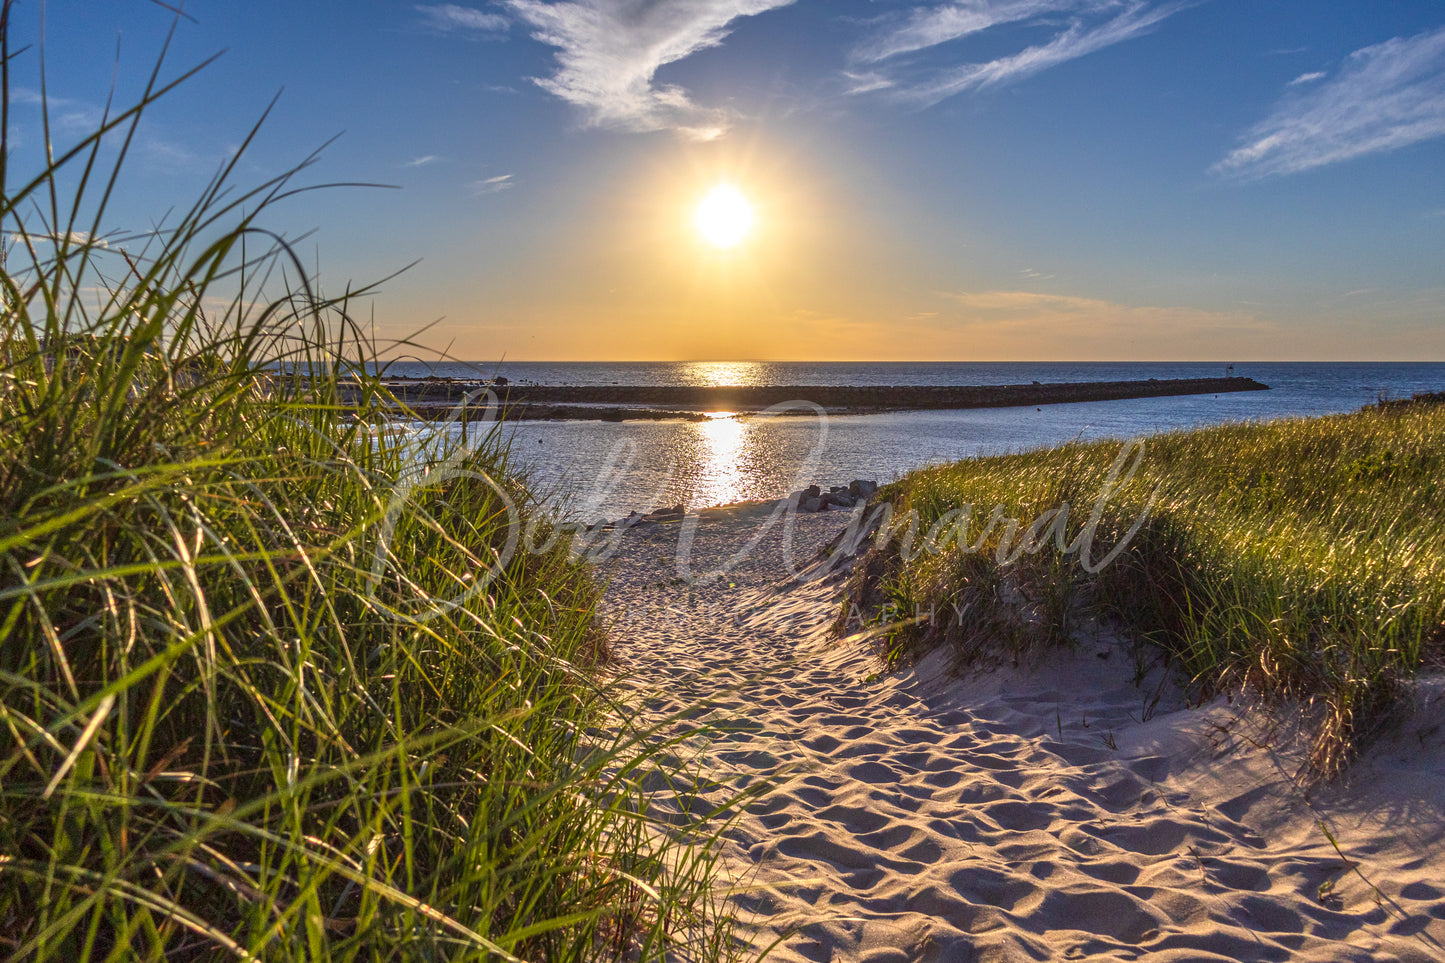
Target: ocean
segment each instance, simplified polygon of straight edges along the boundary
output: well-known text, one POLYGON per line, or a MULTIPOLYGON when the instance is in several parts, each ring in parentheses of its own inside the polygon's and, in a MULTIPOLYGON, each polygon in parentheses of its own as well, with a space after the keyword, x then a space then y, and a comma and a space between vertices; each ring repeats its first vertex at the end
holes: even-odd
MULTIPOLYGON (((843 416, 733 417, 720 412, 704 422, 516 422, 500 427, 510 440, 515 463, 525 468, 536 486, 565 514, 589 521, 678 504, 698 508, 746 500, 777 498, 812 483, 827 487, 860 478, 885 482, 916 468, 982 454, 1032 449, 1077 439, 1130 438, 1199 425, 1347 412, 1387 398, 1445 389, 1445 363, 1363 363, 1262 362, 1233 364, 1232 373, 1270 384, 1271 391, 1051 405, 1042 407, 909 412, 843 416)), ((570 362, 404 363, 390 365, 388 374, 473 379, 502 375, 514 383, 598 385, 721 384, 852 385, 972 385, 1215 377, 1226 374, 1226 363, 1051 362, 829 363, 775 362, 655 363, 570 362)))

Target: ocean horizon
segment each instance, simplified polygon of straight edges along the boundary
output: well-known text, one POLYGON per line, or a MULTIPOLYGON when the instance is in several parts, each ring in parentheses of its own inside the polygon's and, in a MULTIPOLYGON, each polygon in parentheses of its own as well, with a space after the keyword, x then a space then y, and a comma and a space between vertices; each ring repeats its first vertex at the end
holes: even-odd
POLYGON ((595 386, 599 385, 985 385, 1022 383, 1216 377, 1232 374, 1264 380, 1265 375, 1297 384, 1319 374, 1331 385, 1343 378, 1362 378, 1377 390, 1401 390, 1403 386, 1427 384, 1445 371, 1445 362, 1379 361, 1061 361, 507 361, 403 360, 379 362, 371 368, 397 378, 450 378, 458 380, 489 380, 501 376, 516 384, 595 386))

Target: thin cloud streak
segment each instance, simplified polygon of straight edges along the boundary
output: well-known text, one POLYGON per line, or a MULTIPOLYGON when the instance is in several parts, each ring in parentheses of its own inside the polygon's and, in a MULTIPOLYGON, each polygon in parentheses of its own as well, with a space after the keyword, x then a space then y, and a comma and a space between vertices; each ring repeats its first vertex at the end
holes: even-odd
POLYGON ((1211 168, 1213 173, 1249 179, 1296 173, 1374 153, 1383 153, 1445 135, 1445 27, 1404 38, 1396 38, 1352 52, 1336 76, 1303 92, 1286 94, 1271 115, 1245 133, 1244 143, 1211 168))
POLYGON ((72 247, 86 247, 108 249, 110 245, 105 237, 92 237, 89 232, 79 231, 71 231, 64 233, 51 233, 39 234, 35 233, 13 232, 7 234, 6 238, 9 242, 19 245, 25 244, 27 240, 32 244, 41 245, 58 245, 62 243, 72 247))
POLYGON ((893 79, 883 74, 874 72, 856 72, 844 71, 843 75, 849 83, 845 93, 852 94, 859 94, 892 88, 896 85, 893 79))
POLYGON ((496 193, 515 187, 514 174, 499 175, 473 182, 471 188, 473 196, 482 196, 496 193))
POLYGON ((510 26, 507 18, 498 14, 488 13, 474 8, 451 4, 419 5, 414 7, 422 15, 427 26, 442 31, 472 31, 493 32, 504 31, 510 26))
MULTIPOLYGON (((892 77, 895 95, 924 108, 966 91, 1018 82, 1050 68, 1145 34, 1192 2, 1154 3, 1144 0, 967 0, 939 9, 917 10, 902 26, 855 53, 859 58, 872 63, 929 49, 1006 24, 1050 25, 1054 16, 1069 14, 1068 22, 1050 41, 992 60, 929 70, 909 81, 892 77)), ((895 71, 900 74, 913 68, 906 62, 895 71)), ((878 89, 887 85, 877 83, 866 89, 878 89)))
POLYGON ((663 66, 724 42, 734 20, 791 4, 793 0, 575 0, 554 3, 541 0, 506 0, 506 7, 533 29, 533 38, 556 49, 557 70, 552 76, 534 81, 546 91, 582 109, 587 126, 642 132, 670 130, 695 140, 710 140, 722 136, 731 125, 727 112, 694 104, 687 90, 675 85, 655 85, 655 73, 663 66))
POLYGON ((1082 327, 1094 330, 1127 331, 1131 329, 1196 330, 1210 329, 1245 330, 1258 328, 1262 323, 1250 313, 1174 306, 1139 306, 1080 296, 1012 290, 942 292, 950 301, 960 306, 963 312, 959 320, 966 324, 1004 327, 1045 325, 1051 328, 1082 327))
POLYGON ((1280 332, 1275 324, 1247 310, 1213 310, 1184 306, 1136 305, 1089 297, 1018 290, 943 291, 944 311, 939 320, 912 324, 910 333, 928 339, 942 351, 1001 352, 1022 359, 1049 359, 1068 355, 1082 360, 1173 356, 1208 357, 1245 348, 1261 348, 1277 342, 1280 332))
POLYGON ((1078 0, 966 0, 937 7, 916 7, 906 18, 904 23, 881 37, 861 47, 856 53, 860 60, 875 62, 899 55, 919 51, 984 31, 998 25, 1023 21, 1080 7, 1078 0))

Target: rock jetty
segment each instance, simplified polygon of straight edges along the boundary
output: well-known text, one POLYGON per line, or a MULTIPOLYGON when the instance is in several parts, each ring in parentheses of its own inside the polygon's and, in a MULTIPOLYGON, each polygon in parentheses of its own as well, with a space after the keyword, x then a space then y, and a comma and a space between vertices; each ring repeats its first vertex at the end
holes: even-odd
POLYGON ((503 418, 517 420, 618 420, 673 418, 700 419, 706 411, 757 412, 788 401, 809 401, 832 413, 869 413, 886 411, 1007 407, 1263 390, 1269 387, 1249 377, 1233 377, 967 386, 831 386, 807 385, 733 386, 508 385, 445 379, 395 381, 387 385, 398 401, 419 417, 447 417, 469 393, 491 387, 503 405, 503 418))

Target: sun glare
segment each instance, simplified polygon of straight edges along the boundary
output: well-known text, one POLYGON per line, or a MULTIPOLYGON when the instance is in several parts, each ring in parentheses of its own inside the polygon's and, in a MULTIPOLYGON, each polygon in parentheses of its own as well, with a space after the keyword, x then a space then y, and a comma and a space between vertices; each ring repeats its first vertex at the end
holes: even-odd
POLYGON ((734 247, 745 238, 753 226, 754 216, 752 208, 744 196, 735 188, 729 185, 719 185, 711 190, 698 206, 695 216, 697 227, 709 243, 718 248, 723 249, 734 247))

